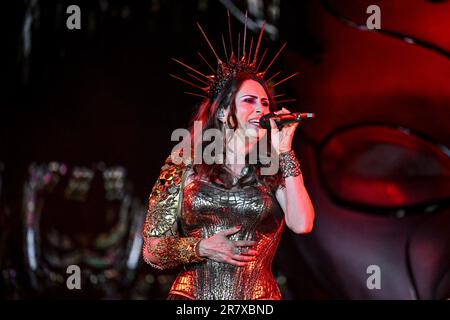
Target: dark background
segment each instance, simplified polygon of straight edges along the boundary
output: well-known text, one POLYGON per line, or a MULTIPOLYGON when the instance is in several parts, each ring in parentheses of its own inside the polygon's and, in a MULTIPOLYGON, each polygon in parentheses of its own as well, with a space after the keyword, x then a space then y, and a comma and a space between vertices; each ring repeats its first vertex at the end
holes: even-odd
MULTIPOLYGON (((3 14, 8 23, 3 73, 4 101, 1 108, 0 159, 3 163, 1 193, 3 248, 3 270, 15 270, 14 282, 5 296, 12 298, 32 296, 23 262, 22 213, 23 187, 28 177, 28 166, 33 162, 61 161, 70 166, 90 166, 101 161, 107 166, 119 165, 126 168, 134 197, 144 205, 162 164, 173 146, 169 136, 174 129, 186 127, 200 99, 183 94, 189 88, 169 77, 170 73, 183 74, 184 70, 169 59, 174 56, 207 72, 195 53, 199 50, 213 62, 213 57, 194 23, 200 22, 221 53, 220 33, 226 34, 226 7, 219 1, 105 1, 11 1, 3 14), (73 3, 81 7, 81 30, 67 30, 65 9, 73 3)), ((322 199, 322 194, 337 206, 340 202, 320 187, 320 174, 313 173, 321 163, 311 155, 332 133, 343 127, 371 123, 394 128, 403 127, 412 130, 434 146, 450 146, 450 98, 449 29, 450 3, 446 1, 312 1, 271 1, 254 1, 263 5, 260 19, 265 18, 278 30, 277 37, 264 36, 263 47, 269 47, 268 56, 272 57, 285 40, 289 45, 271 71, 283 70, 283 75, 300 70, 300 76, 285 83, 281 89, 298 102, 285 105, 293 111, 315 112, 319 117, 299 127, 295 144, 301 160, 307 186, 311 193, 318 217, 315 233, 300 238, 287 230, 275 265, 278 274, 288 277, 288 297, 293 298, 380 298, 376 296, 355 293, 358 289, 346 288, 333 274, 343 268, 348 270, 348 263, 318 255, 317 260, 305 258, 311 252, 319 251, 322 218, 334 211, 322 199), (367 17, 365 10, 369 4, 378 4, 382 9, 382 33, 355 29, 347 23, 364 24, 367 17), (317 265, 328 266, 320 274, 313 272, 317 265), (270 14, 269 6, 279 8, 279 16, 270 14), (415 44, 407 43, 404 38, 415 40, 415 44)), ((373 226, 372 216, 387 217, 386 210, 397 210, 403 205, 398 203, 393 208, 367 207, 363 210, 344 208, 364 220, 356 225, 373 226)), ((392 273, 408 274, 403 286, 420 292, 415 273, 403 265, 392 273)), ((446 189, 449 179, 449 162, 446 158, 440 171, 432 176, 446 189)), ((448 280, 448 262, 438 262, 437 279, 448 280)), ((444 207, 448 203, 449 193, 444 191, 431 199, 444 207)), ((386 293, 385 298, 421 298, 420 294, 386 293)), ((440 298, 447 296, 441 287, 423 297, 440 298)), ((349 252, 349 248, 324 245, 325 250, 349 252)), ((243 26, 233 17, 234 39, 243 26)), ((448 230, 448 211, 438 224, 448 230)), ((232 1, 243 12, 248 4, 244 1, 232 1)), ((404 248, 403 239, 392 239, 400 248, 404 248)), ((160 298, 159 293, 147 293, 143 297, 160 298)), ((337 228, 343 237, 352 231, 337 228)), ((446 249, 448 237, 439 240, 446 249)), ((150 271, 141 266, 146 277, 150 271)), ((423 160, 422 168, 430 162, 423 160)), ((393 219, 381 224, 390 225, 393 219)))

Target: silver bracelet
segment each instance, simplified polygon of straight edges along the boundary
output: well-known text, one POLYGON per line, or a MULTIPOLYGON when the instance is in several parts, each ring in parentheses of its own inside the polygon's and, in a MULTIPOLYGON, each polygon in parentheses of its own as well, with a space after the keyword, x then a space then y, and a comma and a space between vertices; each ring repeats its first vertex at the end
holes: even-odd
POLYGON ((285 178, 292 176, 298 176, 302 174, 300 167, 300 164, 298 160, 294 151, 295 150, 289 150, 291 151, 284 152, 280 154, 280 166, 282 174, 282 177, 285 178))

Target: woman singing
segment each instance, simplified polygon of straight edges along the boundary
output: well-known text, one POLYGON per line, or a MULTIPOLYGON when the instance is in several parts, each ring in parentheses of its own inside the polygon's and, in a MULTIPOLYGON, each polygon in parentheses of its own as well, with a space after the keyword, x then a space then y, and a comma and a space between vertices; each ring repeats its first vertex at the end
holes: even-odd
MULTIPOLYGON (((203 299, 228 300, 267 299, 280 300, 282 296, 271 270, 272 262, 285 225, 297 234, 308 233, 313 229, 314 209, 304 185, 299 163, 291 146, 298 122, 278 128, 275 122, 271 119, 271 130, 265 130, 257 123, 260 117, 270 112, 289 113, 286 109, 277 110, 269 85, 264 79, 267 70, 258 73, 258 51, 263 31, 262 29, 254 53, 245 49, 245 28, 242 54, 235 55, 231 48, 229 60, 221 61, 200 27, 218 61, 218 70, 214 76, 206 76, 177 60, 182 65, 201 76, 197 79, 209 85, 202 88, 205 97, 193 121, 201 123, 203 133, 211 129, 219 130, 223 136, 222 160, 211 164, 186 161, 178 164, 169 156, 150 195, 148 212, 143 232, 144 242, 143 259, 154 268, 165 269, 183 266, 170 290, 168 299, 203 299), (264 136, 271 145, 267 158, 279 157, 279 168, 275 174, 262 174, 265 165, 259 155, 255 164, 248 157, 264 136)), ((198 147, 197 140, 193 136, 191 144, 198 147)))

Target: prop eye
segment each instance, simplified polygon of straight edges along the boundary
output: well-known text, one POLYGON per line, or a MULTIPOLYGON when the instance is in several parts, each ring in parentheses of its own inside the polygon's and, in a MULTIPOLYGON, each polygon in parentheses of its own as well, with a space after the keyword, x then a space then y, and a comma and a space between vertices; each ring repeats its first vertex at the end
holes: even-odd
POLYGON ((399 209, 403 207, 426 206, 450 200, 450 152, 446 147, 435 144, 404 129, 371 125, 373 126, 355 127, 339 131, 325 142, 319 152, 319 163, 322 179, 326 188, 334 199, 347 204, 377 209, 399 209))

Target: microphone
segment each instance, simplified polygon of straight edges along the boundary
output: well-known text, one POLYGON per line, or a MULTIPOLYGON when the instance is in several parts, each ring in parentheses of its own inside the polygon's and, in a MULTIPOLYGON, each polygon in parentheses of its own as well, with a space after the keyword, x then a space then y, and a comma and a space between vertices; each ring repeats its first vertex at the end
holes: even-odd
POLYGON ((270 123, 270 119, 274 119, 278 129, 280 129, 284 126, 295 122, 299 122, 303 119, 312 118, 316 117, 314 113, 301 113, 297 112, 295 113, 279 114, 271 113, 264 115, 259 119, 259 123, 262 128, 266 129, 270 129, 271 127, 270 123))

